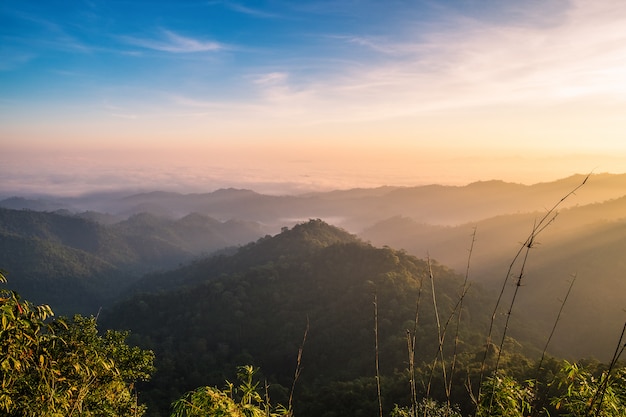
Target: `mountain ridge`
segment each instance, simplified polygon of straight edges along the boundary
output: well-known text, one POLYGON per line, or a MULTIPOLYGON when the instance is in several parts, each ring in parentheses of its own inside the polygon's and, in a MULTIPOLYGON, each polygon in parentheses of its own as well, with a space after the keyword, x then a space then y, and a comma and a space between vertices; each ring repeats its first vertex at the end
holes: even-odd
POLYGON ((165 219, 146 213, 136 215, 120 222, 106 225, 75 215, 0 208, 0 247, 4 248, 0 253, 0 266, 16 277, 15 288, 35 302, 50 302, 57 312, 70 315, 79 312, 92 314, 108 300, 122 292, 133 282, 147 272, 171 267, 226 247, 243 244, 257 238, 262 232, 261 226, 252 222, 235 221, 221 222, 204 215, 188 216, 179 220, 165 219), (53 282, 63 280, 64 286, 56 287, 53 282), (77 290, 67 291, 73 284, 77 290))
MULTIPOLYGON (((303 331, 308 328, 303 364, 305 370, 299 383, 306 386, 307 395, 315 397, 332 381, 349 381, 367 374, 371 370, 374 314, 373 301, 378 300, 380 327, 380 351, 385 360, 382 371, 393 375, 395 368, 403 369, 406 359, 406 330, 414 327, 416 299, 422 291, 418 357, 430 359, 437 352, 438 343, 432 298, 429 293, 435 285, 439 310, 444 317, 451 314, 463 283, 462 278, 449 269, 433 261, 430 266, 437 284, 430 285, 428 262, 389 248, 377 248, 338 228, 317 220, 311 220, 240 248, 234 255, 209 258, 176 270, 152 275, 153 280, 174 284, 169 288, 152 284, 147 278, 131 297, 104 311, 101 320, 105 327, 130 330, 135 342, 156 352, 158 370, 148 388, 143 391, 150 408, 164 410, 169 404, 167 398, 194 386, 219 383, 240 363, 252 363, 262 368, 273 386, 289 387, 303 331)), ((464 343, 459 349, 469 354, 482 346, 490 312, 486 307, 489 296, 476 287, 466 298, 461 333, 464 343)), ((316 416, 314 411, 307 410, 306 400, 296 400, 298 416, 316 416)))
MULTIPOLYGON (((426 223, 445 225, 457 225, 472 221, 476 221, 501 214, 542 210, 554 203, 555 198, 583 181, 585 175, 576 174, 559 180, 529 185, 494 180, 471 183, 463 186, 452 186, 431 184, 411 187, 381 187, 370 189, 339 190, 295 195, 266 195, 243 189, 223 189, 205 193, 186 194, 169 192, 131 193, 122 196, 111 194, 69 198, 54 197, 55 205, 65 201, 69 209, 95 210, 114 215, 129 216, 148 209, 177 218, 193 212, 201 213, 223 221, 233 218, 263 223, 275 234, 284 226, 290 226, 310 218, 337 219, 339 226, 356 233, 382 219, 397 216, 408 216, 426 223)), ((590 174, 587 185, 577 193, 576 198, 564 203, 564 207, 574 204, 589 204, 626 196, 626 174, 590 174)), ((7 204, 7 200, 1 200, 0 206, 7 204)))

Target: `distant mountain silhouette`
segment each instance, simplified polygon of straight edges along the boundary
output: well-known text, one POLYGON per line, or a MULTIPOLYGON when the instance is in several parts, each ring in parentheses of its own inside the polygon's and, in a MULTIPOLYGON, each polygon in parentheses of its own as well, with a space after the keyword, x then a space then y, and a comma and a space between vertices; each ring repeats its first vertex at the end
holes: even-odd
MULTIPOLYGON (((621 254, 626 253, 626 197, 603 202, 561 209, 553 222, 536 240, 535 247, 530 253, 525 271, 525 284, 520 293, 517 312, 534 322, 541 331, 547 332, 552 324, 544 318, 555 315, 566 292, 569 281, 574 274, 578 277, 565 309, 560 328, 553 341, 554 351, 571 358, 586 356, 607 357, 612 353, 615 333, 626 318, 626 282, 621 254), (592 332, 595 338, 587 337, 592 332)), ((466 271, 473 231, 476 229, 476 240, 470 261, 470 275, 472 280, 492 289, 500 288, 515 254, 531 231, 535 222, 546 214, 539 212, 503 215, 457 226, 439 226, 420 223, 408 217, 395 217, 382 221, 363 231, 360 235, 374 244, 404 249, 417 256, 424 256, 428 253, 439 261, 459 271, 466 271)), ((506 290, 513 291, 512 281, 506 290)))
MULTIPOLYGON (((544 209, 553 204, 554 200, 583 180, 584 175, 575 175, 561 180, 531 185, 516 184, 499 181, 484 181, 461 186, 430 185, 411 187, 386 187, 278 196, 263 195, 249 190, 225 189, 199 194, 182 194, 170 192, 153 192, 128 195, 108 194, 98 194, 81 197, 50 199, 56 210, 62 202, 72 211, 90 210, 127 217, 143 212, 178 218, 194 212, 206 215, 222 221, 237 219, 262 223, 270 234, 278 233, 283 226, 289 226, 313 218, 319 218, 357 233, 379 221, 396 216, 409 217, 420 223, 440 225, 457 225, 481 220, 503 214, 533 212, 544 209)), ((622 197, 626 194, 626 174, 593 174, 589 179, 587 186, 563 206, 589 204, 622 197)), ((13 201, 1 200, 0 207, 10 203, 12 208, 20 208, 13 201)), ((44 199, 39 199, 37 204, 45 208, 44 199)), ((24 206, 34 207, 24 202, 24 206)))

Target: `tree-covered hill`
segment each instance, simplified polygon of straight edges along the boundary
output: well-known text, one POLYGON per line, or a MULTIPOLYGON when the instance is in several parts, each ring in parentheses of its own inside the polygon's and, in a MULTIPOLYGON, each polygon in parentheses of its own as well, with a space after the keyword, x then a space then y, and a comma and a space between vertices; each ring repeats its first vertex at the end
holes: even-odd
POLYGON ((122 271, 110 263, 95 255, 54 242, 38 238, 28 238, 17 235, 0 233, 0 261, 14 283, 13 287, 21 293, 28 294, 30 298, 39 303, 45 303, 59 307, 58 312, 68 314, 79 312, 96 315, 100 306, 116 294, 119 287, 125 285, 122 271))
MULTIPOLYGON (((381 371, 392 379, 407 366, 407 330, 413 331, 417 300, 420 299, 416 347, 418 362, 430 363, 438 351, 438 336, 431 288, 435 288, 437 306, 442 324, 451 316, 462 290, 463 278, 433 261, 431 266, 434 283, 430 281, 428 262, 388 248, 376 248, 320 220, 313 220, 240 248, 235 255, 210 258, 181 269, 148 277, 137 290, 146 290, 104 312, 102 322, 106 327, 131 330, 135 342, 156 352, 156 370, 153 381, 142 389, 152 416, 165 415, 169 402, 196 386, 221 384, 238 365, 249 363, 260 366, 275 388, 284 387, 276 394, 280 399, 291 385, 299 347, 308 322, 308 332, 302 359, 302 372, 295 404, 297 416, 334 415, 344 406, 334 404, 326 389, 333 384, 358 384, 359 379, 374 376, 374 301, 377 296, 381 371), (328 406, 326 414, 316 414, 314 404, 328 406)), ((493 299, 477 287, 472 287, 465 300, 461 323, 459 354, 465 358, 478 355, 484 344, 493 299)), ((389 393, 389 397, 409 395, 402 387, 401 394, 389 393)))
POLYGON ((150 214, 138 214, 126 220, 109 225, 101 224, 78 215, 5 209, 0 209, 0 263, 10 278, 14 277, 13 286, 26 297, 38 303, 48 302, 57 311, 63 314, 85 313, 94 315, 102 305, 109 302, 145 273, 156 270, 174 267, 179 264, 228 246, 239 245, 256 239, 262 233, 258 224, 233 220, 223 223, 204 215, 192 214, 177 220, 160 218, 150 214))
MULTIPOLYGON (((565 308, 559 331, 553 341, 554 352, 571 359, 592 356, 607 360, 613 352, 613 335, 623 322, 626 305, 626 281, 623 255, 626 251, 626 197, 604 202, 561 209, 552 222, 536 239, 534 249, 530 252, 524 275, 524 285, 519 294, 517 310, 544 333, 553 325, 542 318, 556 314, 573 276, 577 278, 565 308), (597 337, 588 338, 591 332, 597 337)), ((408 217, 396 217, 385 220, 364 231, 361 236, 376 245, 387 245, 405 250, 417 256, 429 253, 443 263, 459 271, 466 269, 469 247, 475 229, 476 241, 472 252, 470 274, 472 279, 493 290, 501 288, 511 261, 537 221, 545 215, 545 211, 503 215, 453 227, 422 224, 408 217)), ((515 286, 507 284, 506 291, 512 292, 515 286)))

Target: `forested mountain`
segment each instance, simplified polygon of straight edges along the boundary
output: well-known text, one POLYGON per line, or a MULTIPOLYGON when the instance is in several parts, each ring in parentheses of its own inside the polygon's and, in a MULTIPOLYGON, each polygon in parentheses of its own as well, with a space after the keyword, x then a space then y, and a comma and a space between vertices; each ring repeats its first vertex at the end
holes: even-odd
MULTIPOLYGON (((592 175, 581 189, 563 201, 545 229, 535 238, 523 271, 508 266, 538 220, 561 198, 585 179, 577 175, 560 181, 530 186, 491 181, 460 187, 429 186, 409 188, 387 187, 293 196, 265 196, 246 190, 219 190, 212 193, 188 195, 173 193, 117 194, 46 200, 10 199, 0 203, 55 211, 0 209, 0 268, 7 270, 11 286, 32 302, 50 304, 59 314, 96 314, 103 305, 99 321, 103 328, 131 329, 131 341, 155 352, 157 370, 152 382, 139 388, 152 416, 166 416, 169 402, 189 390, 234 379, 237 365, 260 365, 276 402, 287 401, 304 332, 308 329, 294 406, 298 416, 373 415, 377 410, 374 370, 374 300, 377 296, 380 362, 386 413, 393 403, 408 404, 407 369, 407 331, 417 330, 416 363, 422 397, 432 381, 431 397, 444 400, 441 373, 429 371, 438 350, 438 328, 449 326, 444 352, 450 358, 456 306, 463 288, 463 275, 470 257, 469 289, 464 301, 452 398, 467 413, 472 410, 467 391, 468 373, 474 378, 486 351, 488 369, 497 353, 512 294, 517 291, 503 348, 503 365, 520 380, 536 376, 529 361, 519 353, 539 357, 574 274, 576 279, 548 352, 573 359, 590 356, 610 359, 624 319, 626 285, 623 276, 626 245, 626 185, 624 176, 592 175), (492 345, 486 345, 486 335, 500 289, 504 296, 495 317, 492 345), (418 327, 414 327, 417 300, 421 300, 418 327), (518 272, 524 276, 519 286, 515 285, 518 272), (426 256, 431 256, 432 281, 426 256)), ((557 372, 555 362, 549 362, 548 372, 557 372)))
MULTIPOLYGON (((245 190, 226 189, 204 194, 185 194, 158 192, 127 195, 120 192, 68 198, 38 199, 15 198, 4 200, 0 204, 58 210, 54 213, 4 209, 0 211, 0 265, 16 277, 15 287, 36 302, 48 302, 61 313, 92 313, 129 288, 145 273, 171 268, 225 247, 244 244, 309 218, 321 218, 332 224, 340 225, 375 245, 402 249, 419 258, 429 256, 463 274, 467 265, 471 235, 476 229, 476 240, 471 258, 470 277, 492 291, 500 291, 511 259, 538 219, 563 196, 583 181, 583 176, 572 176, 563 180, 526 186, 495 181, 479 182, 460 187, 434 185, 415 187, 387 187, 318 193, 296 196, 268 196, 245 190)), ((563 315, 561 329, 554 339, 555 351, 570 358, 593 355, 605 359, 611 350, 609 337, 622 319, 625 300, 615 295, 626 292, 620 253, 626 249, 623 233, 626 209, 626 175, 590 175, 583 187, 559 205, 557 217, 537 239, 525 272, 524 286, 518 301, 518 311, 534 320, 542 334, 550 324, 544 317, 556 314, 573 274, 578 277, 563 315), (601 335, 598 343, 573 330, 582 325, 601 335)), ((179 274, 166 278, 144 278, 170 289, 180 282, 179 274)), ((510 292, 514 287, 507 283, 505 291, 510 292)))
MULTIPOLYGON (((536 239, 534 249, 530 252, 524 274, 524 285, 519 294, 518 310, 544 331, 552 324, 544 318, 556 315, 573 275, 576 280, 564 311, 559 331, 554 337, 554 347, 559 354, 572 358, 591 355, 605 359, 612 354, 614 333, 624 321, 626 306, 626 281, 623 255, 626 251, 626 197, 600 203, 566 208, 559 211, 553 221, 536 239), (597 336, 590 340, 590 332, 597 336)), ((534 226, 547 212, 537 212, 503 215, 457 226, 439 226, 423 224, 407 217, 396 217, 385 220, 359 234, 376 245, 386 245, 404 249, 417 256, 429 254, 443 263, 463 272, 467 266, 472 235, 476 231, 475 241, 470 260, 470 275, 472 280, 494 290, 501 288, 511 261, 534 226)), ((514 291, 512 283, 506 287, 506 291, 514 291)))
MULTIPOLYGON (((585 176, 575 175, 558 181, 526 185, 494 181, 484 181, 461 186, 428 185, 412 187, 383 187, 372 189, 361 189, 278 196, 260 194, 249 190, 225 189, 199 194, 185 194, 161 191, 141 193, 109 193, 72 197, 43 197, 32 199, 8 199, 0 201, 0 207, 38 209, 65 208, 73 212, 95 211, 126 218, 134 214, 145 212, 178 218, 194 212, 200 213, 222 221, 237 219, 259 222, 267 226, 272 234, 279 232, 280 228, 313 218, 319 218, 356 233, 382 220, 397 216, 409 217, 421 223, 439 225, 457 225, 505 214, 531 212, 547 208, 566 192, 582 182, 585 176)), ((565 202, 563 206, 591 204, 621 197, 626 194, 626 175, 598 174, 590 176, 586 187, 578 193, 575 199, 565 202)))
MULTIPOLYGON (((381 371, 392 381, 406 381, 389 387, 388 399, 398 402, 409 396, 406 384, 407 331, 413 331, 417 303, 420 299, 416 358, 419 363, 430 363, 438 352, 438 339, 432 292, 434 286, 438 311, 442 324, 451 317, 462 291, 463 278, 445 267, 434 263, 432 269, 434 280, 430 282, 428 262, 389 248, 376 248, 320 220, 313 220, 240 248, 236 254, 205 259, 178 270, 151 275, 141 282, 133 297, 104 312, 102 322, 105 327, 131 330, 133 342, 155 351, 157 370, 150 384, 142 388, 151 416, 165 415, 169 402, 186 391, 201 385, 220 385, 238 365, 250 363, 261 367, 274 389, 272 396, 282 401, 292 382, 299 346, 308 325, 308 332, 302 358, 302 372, 295 402, 296 416, 360 415, 375 410, 376 398, 370 378, 374 375, 374 301, 377 296, 381 371), (370 400, 363 404, 350 403, 350 395, 370 400), (350 389, 329 389, 342 384, 350 389)), ((496 298, 476 285, 468 293, 464 302, 458 351, 462 369, 483 351, 485 334, 496 298)), ((458 372, 456 389, 465 395, 463 370, 458 372)), ((454 342, 449 342, 445 349, 448 354, 454 342)))
MULTIPOLYGON (((480 182, 461 187, 441 186, 387 187, 318 193, 296 196, 268 196, 245 190, 226 189, 204 194, 184 194, 160 192, 127 195, 120 192, 69 198, 37 199, 12 198, 0 202, 5 205, 58 210, 52 213, 23 210, 0 210, 0 265, 17 277, 16 288, 36 302, 49 302, 61 313, 91 313, 128 288, 145 273, 171 268, 224 247, 244 244, 308 218, 321 218, 332 224, 340 225, 375 245, 403 249, 420 259, 428 255, 461 273, 465 272, 472 232, 476 228, 476 240, 471 258, 470 278, 496 292, 501 288, 511 259, 538 219, 564 195, 582 182, 583 176, 572 176, 563 180, 526 186, 495 181, 480 182)), ((625 292, 621 257, 625 244, 622 233, 626 209, 626 175, 590 175, 584 187, 562 202, 556 218, 538 238, 529 260, 518 308, 543 326, 550 326, 543 317, 556 313, 573 274, 578 277, 562 319, 562 329, 574 329, 583 323, 602 336, 598 342, 579 336, 581 332, 565 331, 555 334, 554 346, 559 353, 569 357, 610 355, 610 336, 623 316, 624 300, 614 295, 625 292)), ((170 288, 180 280, 177 276, 161 280, 170 288)), ((506 284, 506 292, 514 287, 506 284)))
POLYGON ((147 272, 174 267, 181 263, 228 246, 243 244, 255 239, 262 233, 259 225, 249 222, 228 221, 221 222, 203 215, 191 214, 177 220, 160 218, 150 214, 137 214, 126 220, 108 226, 79 216, 23 210, 0 209, 0 264, 10 278, 15 289, 33 301, 51 304, 59 313, 72 314, 77 312, 96 314, 100 306, 124 291, 131 283, 147 272))

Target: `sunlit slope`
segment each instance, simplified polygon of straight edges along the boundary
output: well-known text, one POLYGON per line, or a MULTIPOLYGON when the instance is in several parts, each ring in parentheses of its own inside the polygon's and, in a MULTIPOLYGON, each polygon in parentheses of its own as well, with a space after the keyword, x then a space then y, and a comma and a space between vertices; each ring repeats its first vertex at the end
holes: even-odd
MULTIPOLYGON (((244 363, 254 363, 270 374, 274 384, 290 385, 299 345, 308 321, 309 329, 304 354, 301 382, 313 394, 334 381, 347 381, 371 375, 373 362, 374 296, 378 298, 380 333, 381 370, 388 374, 406 367, 406 330, 413 331, 417 300, 421 289, 420 320, 418 328, 418 363, 430 362, 437 351, 437 329, 427 262, 389 248, 375 248, 336 228, 318 220, 313 220, 243 247, 235 255, 210 258, 181 269, 151 276, 142 282, 145 293, 140 293, 104 313, 103 323, 111 327, 131 330, 137 342, 156 351, 158 370, 146 394, 158 407, 166 407, 168 397, 201 384, 219 384, 235 366, 244 363)), ((482 351, 490 313, 487 306, 490 296, 477 286, 466 298, 461 329, 461 344, 459 348, 465 358, 482 351)), ((438 308, 443 322, 450 317, 461 291, 462 277, 435 263, 432 268, 438 308)), ((303 408, 299 415, 312 415, 303 408)), ((452 347, 451 343, 446 346, 447 354, 452 347)))
MULTIPOLYGON (((604 359, 611 355, 615 336, 626 315, 626 266, 623 261, 626 250, 626 197, 600 203, 570 207, 557 212, 551 224, 537 236, 524 268, 523 286, 520 291, 517 308, 515 312, 547 333, 568 288, 568 281, 575 275, 577 279, 565 308, 563 317, 553 343, 554 352, 575 357, 593 355, 604 359)), ((405 249, 410 253, 423 257, 426 253, 461 272, 465 272, 469 259, 471 280, 495 289, 501 288, 516 254, 534 226, 547 212, 505 215, 452 227, 426 225, 406 217, 395 217, 379 223, 363 232, 362 236, 378 246, 383 244, 405 249), (476 233, 471 259, 468 251, 471 245, 474 229, 476 233)), ((521 267, 519 261, 511 271, 512 275, 505 287, 508 295, 512 290, 513 282, 521 267)))

